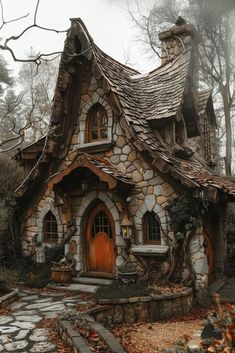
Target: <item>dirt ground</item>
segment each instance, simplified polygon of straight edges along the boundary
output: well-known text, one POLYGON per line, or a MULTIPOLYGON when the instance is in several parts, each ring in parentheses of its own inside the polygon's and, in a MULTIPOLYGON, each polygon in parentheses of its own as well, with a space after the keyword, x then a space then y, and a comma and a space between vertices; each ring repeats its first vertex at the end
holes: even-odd
POLYGON ((195 309, 187 315, 181 317, 170 319, 170 320, 153 323, 140 323, 120 325, 114 328, 112 331, 115 336, 126 351, 128 353, 157 353, 162 352, 162 349, 170 346, 179 340, 182 341, 189 340, 194 332, 201 329, 205 321, 209 309, 195 309))

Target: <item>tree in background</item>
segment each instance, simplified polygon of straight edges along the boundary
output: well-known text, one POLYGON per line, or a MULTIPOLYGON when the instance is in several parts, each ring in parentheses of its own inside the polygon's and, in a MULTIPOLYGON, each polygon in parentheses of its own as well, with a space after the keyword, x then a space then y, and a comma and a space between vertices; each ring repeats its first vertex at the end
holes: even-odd
POLYGON ((140 31, 140 35, 139 40, 154 54, 160 55, 159 50, 160 46, 158 40, 158 32, 167 28, 170 24, 174 23, 180 14, 187 20, 195 25, 202 37, 199 47, 200 66, 201 74, 201 83, 205 88, 205 84, 212 88, 217 109, 223 113, 223 124, 225 127, 225 158, 224 160, 225 172, 228 176, 232 174, 232 124, 235 95, 235 30, 234 26, 235 16, 235 3, 231 0, 219 1, 221 0, 190 0, 183 2, 179 0, 175 0, 163 1, 159 0, 149 11, 146 15, 138 8, 137 13, 130 12, 131 17, 134 22, 140 31))
MULTIPOLYGON (((0 266, 4 264, 7 256, 9 260, 15 258, 17 250, 19 251, 20 242, 14 236, 12 232, 9 232, 9 227, 11 228, 11 224, 9 225, 13 212, 13 208, 15 204, 14 198, 15 196, 14 192, 17 187, 23 179, 23 171, 15 161, 13 161, 7 153, 5 153, 0 155, 0 216, 0 266)), ((17 236, 19 237, 19 231, 17 236)))
POLYGON ((21 94, 23 98, 22 101, 22 105, 24 113, 24 118, 28 126, 26 137, 27 142, 31 142, 35 141, 41 137, 47 132, 52 106, 52 102, 57 75, 58 65, 58 60, 53 61, 43 62, 36 68, 34 63, 29 63, 23 64, 19 73, 19 82, 22 88, 21 94))
POLYGON ((7 91, 0 101, 0 146, 1 152, 6 152, 11 150, 15 150, 16 147, 22 147, 37 140, 47 132, 52 106, 52 102, 57 73, 58 64, 58 60, 53 61, 43 62, 37 67, 33 62, 24 63, 19 72, 17 89, 21 91, 17 94, 11 89, 7 91))
MULTIPOLYGON (((10 36, 0 41, 0 51, 9 53, 14 61, 26 64, 21 68, 20 73, 21 92, 18 94, 19 89, 16 85, 16 91, 6 89, 6 85, 10 86, 14 82, 10 76, 4 59, 0 55, 0 152, 7 152, 25 144, 34 141, 46 133, 50 113, 52 98, 52 87, 54 88, 57 64, 52 63, 52 60, 56 59, 62 52, 40 53, 23 58, 17 58, 11 46, 13 42, 18 40, 31 30, 35 29, 48 32, 63 33, 68 30, 58 30, 41 26, 37 22, 37 14, 41 0, 37 0, 36 2, 31 24, 26 26, 19 34, 10 36)), ((0 31, 10 23, 23 20, 32 14, 28 13, 16 18, 7 19, 4 10, 4 2, 0 0, 0 31)))

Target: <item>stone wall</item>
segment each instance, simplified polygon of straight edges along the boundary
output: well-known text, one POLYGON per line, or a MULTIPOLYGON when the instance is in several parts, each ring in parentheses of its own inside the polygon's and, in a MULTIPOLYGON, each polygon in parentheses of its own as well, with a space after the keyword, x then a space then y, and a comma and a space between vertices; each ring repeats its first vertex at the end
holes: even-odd
POLYGON ((42 196, 32 209, 29 209, 25 217, 26 219, 24 224, 25 232, 25 236, 22 241, 22 249, 25 256, 32 255, 36 254, 38 249, 44 244, 48 247, 55 247, 57 244, 44 243, 43 234, 43 219, 45 215, 48 211, 51 211, 55 217, 57 222, 58 232, 58 244, 62 242, 67 229, 68 220, 68 216, 66 212, 63 212, 62 207, 60 207, 56 204, 54 192, 49 189, 42 196))
POLYGON ((134 297, 127 299, 117 299, 113 300, 105 299, 97 301, 101 305, 87 311, 86 313, 93 316, 95 320, 107 327, 110 326, 123 323, 133 323, 139 321, 151 321, 153 322, 166 319, 187 313, 191 310, 193 302, 193 297, 192 290, 189 289, 182 293, 176 294, 157 295, 142 297, 134 297))
POLYGON ((190 255, 191 261, 195 276, 195 286, 196 290, 202 289, 203 288, 207 288, 208 282, 208 269, 207 258, 205 254, 204 243, 203 230, 203 226, 199 226, 195 234, 191 240, 189 245, 190 255))
MULTIPOLYGON (((146 212, 154 211, 160 220, 161 226, 161 245, 165 246, 168 242, 168 237, 172 235, 168 226, 169 222, 166 208, 169 200, 176 197, 176 193, 173 187, 159 176, 157 172, 137 151, 128 129, 121 128, 120 119, 117 115, 117 110, 113 102, 109 102, 105 92, 102 80, 97 80, 89 74, 82 88, 81 102, 79 110, 77 127, 72 138, 68 154, 59 167, 58 172, 70 165, 76 155, 78 149, 89 151, 92 146, 97 152, 98 156, 107 159, 120 172, 135 182, 135 186, 128 201, 129 216, 134 225, 134 233, 133 244, 144 244, 143 227, 143 217, 146 212), (85 136, 87 112, 96 102, 104 106, 108 116, 108 140, 89 143, 86 143, 85 136), (103 149, 99 150, 101 144, 103 149)), ((76 244, 76 250, 73 254, 76 261, 76 270, 80 272, 84 270, 84 254, 83 243, 84 235, 82 225, 83 219, 90 204, 96 199, 100 199, 109 208, 115 222, 115 238, 117 249, 116 265, 119 266, 124 263, 128 256, 127 245, 121 235, 120 227, 121 217, 120 201, 115 191, 93 191, 84 196, 72 196, 67 211, 61 204, 56 201, 56 195, 49 188, 39 200, 33 209, 28 212, 26 224, 26 236, 23 241, 23 249, 25 254, 35 251, 38 243, 43 242, 42 233, 42 224, 43 218, 47 211, 51 210, 55 216, 58 224, 59 242, 62 241, 67 230, 69 221, 74 220, 76 231, 66 246, 67 253, 71 243, 76 244)), ((196 272, 197 281, 204 286, 206 273, 204 268, 199 271, 203 258, 201 245, 199 246, 200 252, 194 251, 196 245, 192 245, 192 256, 193 266, 196 272)), ((136 263, 136 268, 140 270, 137 258, 131 255, 131 262, 136 263)), ((197 234, 199 238, 203 235, 201 227, 197 234)))

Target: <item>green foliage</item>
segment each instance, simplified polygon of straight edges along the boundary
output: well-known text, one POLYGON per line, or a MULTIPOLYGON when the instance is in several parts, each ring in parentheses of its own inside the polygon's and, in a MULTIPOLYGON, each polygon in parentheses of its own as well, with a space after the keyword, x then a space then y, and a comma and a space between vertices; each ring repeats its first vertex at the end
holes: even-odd
POLYGON ((5 295, 5 294, 9 293, 9 289, 8 289, 5 284, 1 279, 0 281, 0 297, 1 295, 5 295))
POLYGON ((54 248, 48 248, 46 252, 46 258, 47 262, 45 264, 37 263, 30 257, 26 257, 18 261, 17 267, 20 269, 19 274, 19 279, 23 282, 25 286, 32 288, 44 288, 47 284, 51 282, 51 270, 52 262, 56 261, 64 255, 64 248, 63 243, 54 248))
POLYGON ((15 266, 15 248, 12 243, 12 242, 9 237, 9 235, 6 230, 5 233, 4 231, 0 236, 0 266, 8 268, 14 268, 15 266))
POLYGON ((174 232, 176 238, 179 240, 183 239, 184 236, 187 231, 194 228, 197 224, 201 213, 201 204, 199 199, 192 197, 190 193, 186 193, 182 195, 175 199, 170 201, 168 207, 167 205, 167 210, 169 214, 170 218, 170 224, 171 228, 174 232))
POLYGON ((15 161, 10 158, 7 154, 3 154, 5 155, 0 155, 0 198, 6 201, 8 205, 12 203, 14 199, 14 192, 17 187, 19 185, 23 178, 23 171, 15 161))
POLYGON ((19 279, 26 287, 33 288, 44 288, 51 280, 51 266, 48 264, 39 264, 32 261, 31 259, 25 258, 21 265, 19 273, 19 279))
POLYGON ((126 286, 121 285, 118 281, 115 281, 111 286, 105 287, 101 287, 97 290, 96 294, 96 298, 97 300, 102 299, 117 299, 134 297, 141 296, 146 296, 150 295, 150 291, 148 288, 148 283, 145 281, 138 281, 137 283, 133 283, 126 286))
POLYGON ((47 263, 51 264, 52 262, 56 262, 64 256, 64 244, 62 243, 53 248, 47 248, 46 253, 46 259, 47 263))

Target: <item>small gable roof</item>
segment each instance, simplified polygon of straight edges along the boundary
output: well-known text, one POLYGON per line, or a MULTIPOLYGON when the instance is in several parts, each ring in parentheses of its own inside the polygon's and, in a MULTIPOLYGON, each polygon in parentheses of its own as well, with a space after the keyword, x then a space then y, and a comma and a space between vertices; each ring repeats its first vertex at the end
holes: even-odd
POLYGON ((62 181, 62 179, 68 175, 74 170, 80 167, 85 167, 92 171, 96 175, 98 176, 100 180, 108 183, 110 189, 116 188, 118 181, 131 187, 135 183, 118 170, 106 160, 99 158, 93 156, 85 153, 78 152, 76 156, 71 163, 62 170, 50 176, 45 182, 48 182, 49 187, 53 188, 53 185, 57 184, 62 181))

